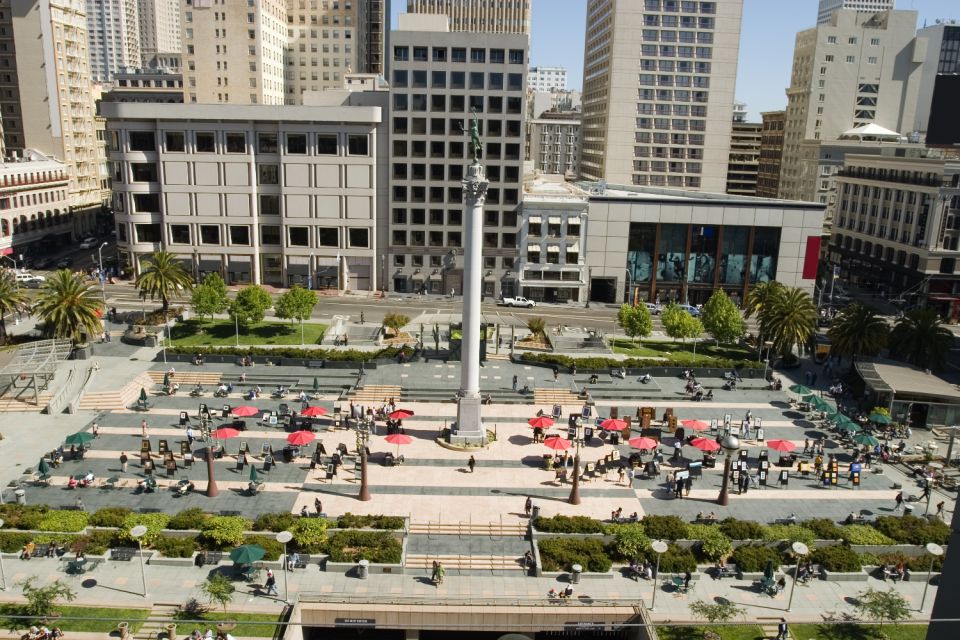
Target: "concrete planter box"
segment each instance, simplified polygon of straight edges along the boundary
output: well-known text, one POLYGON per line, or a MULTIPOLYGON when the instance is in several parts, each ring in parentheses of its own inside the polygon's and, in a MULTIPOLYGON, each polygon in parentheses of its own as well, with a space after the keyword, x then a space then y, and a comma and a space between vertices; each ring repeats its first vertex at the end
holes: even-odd
MULTIPOLYGON (((352 577, 356 577, 358 564, 355 562, 344 563, 340 562, 331 562, 328 559, 321 563, 322 570, 333 573, 341 573, 352 577)), ((368 574, 405 574, 403 564, 387 564, 369 563, 368 570, 368 574)))
MULTIPOLYGON (((585 571, 581 573, 581 580, 608 579, 613 579, 615 574, 619 575, 619 570, 614 566, 610 572, 602 573, 594 573, 585 571)), ((564 571, 560 572, 539 572, 538 577, 552 578, 559 581, 569 582, 570 572, 568 571, 564 571)))
POLYGON ((856 572, 833 572, 825 570, 823 572, 826 581, 841 582, 867 582, 869 576, 867 572, 863 570, 856 572))
MULTIPOLYGON (((157 554, 149 559, 148 564, 155 566, 193 567, 194 565, 196 554, 189 558, 168 558, 157 554)), ((204 565, 208 567, 213 565, 204 565)))
POLYGON ((899 553, 907 557, 920 557, 927 553, 925 546, 920 545, 899 544, 895 545, 850 545, 851 549, 858 553, 867 553, 877 555, 899 553))

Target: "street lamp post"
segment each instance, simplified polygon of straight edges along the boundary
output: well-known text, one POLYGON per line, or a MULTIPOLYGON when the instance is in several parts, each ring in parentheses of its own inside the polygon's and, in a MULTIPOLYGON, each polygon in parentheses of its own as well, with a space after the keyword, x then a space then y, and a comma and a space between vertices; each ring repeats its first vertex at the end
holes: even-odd
MULTIPOLYGON (((2 558, 2 554, 0 554, 0 580, 3 580, 0 583, 0 590, 5 591, 7 587, 6 583, 5 572, 3 567, 2 558)), ((0 519, 0 528, 2 528, 4 523, 4 519, 0 519)))
POLYGON ((381 297, 384 297, 387 289, 386 284, 385 255, 380 255, 381 270, 380 285, 381 293, 381 297))
POLYGON ((145 577, 145 573, 142 549, 142 544, 141 537, 147 533, 147 527, 144 525, 137 525, 130 530, 130 536, 137 540, 138 545, 141 574, 143 591, 142 596, 147 598, 147 587, 145 577))
POLYGON ((790 594, 786 611, 791 611, 793 597, 795 589, 799 576, 799 569, 802 558, 809 554, 809 549, 807 545, 798 541, 792 544, 792 549, 797 557, 797 561, 790 594))
POLYGON ((107 309, 107 305, 105 291, 105 274, 103 266, 102 253, 103 248, 109 244, 107 242, 103 242, 98 249, 99 276, 104 313, 105 318, 104 323, 106 326, 107 309))
POLYGON ((925 584, 923 594, 919 611, 923 611, 929 585, 931 578, 933 566, 935 558, 942 556, 944 554, 944 550, 941 546, 931 542, 926 545, 927 552, 931 555, 931 559, 925 584))
POLYGON ((740 445, 738 438, 732 434, 727 434, 721 439, 720 444, 726 453, 726 457, 724 465, 724 473, 721 490, 716 503, 722 506, 727 506, 729 502, 728 487, 731 471, 733 453, 739 449, 740 445))
POLYGON ((668 547, 667 543, 662 540, 656 540, 651 543, 651 548, 657 553, 656 566, 653 578, 653 592, 650 610, 654 612, 657 592, 657 586, 659 579, 659 572, 660 560, 663 553, 667 551, 668 547))
POLYGON ((625 271, 627 275, 626 287, 625 296, 625 301, 629 304, 633 305, 632 284, 632 276, 631 272, 628 267, 625 271))
POLYGON ((235 322, 235 334, 236 346, 239 346, 239 329, 238 316, 235 312, 234 316, 235 322))
POLYGON ((361 460, 361 485, 358 497, 359 501, 370 501, 371 497, 368 485, 368 474, 367 445, 369 438, 369 425, 365 423, 358 423, 357 442, 361 460))
POLYGON ((284 602, 289 604, 288 587, 287 576, 289 565, 289 559, 287 553, 287 544, 293 537, 291 532, 284 530, 276 534, 276 540, 282 544, 284 548, 283 557, 284 597, 284 602))
POLYGON ((572 485, 571 491, 568 499, 568 503, 575 505, 581 504, 581 499, 579 489, 580 461, 580 445, 583 435, 583 425, 577 425, 575 433, 576 453, 575 451, 572 485))
POLYGON ((308 269, 308 283, 307 288, 312 290, 314 287, 313 281, 314 279, 313 272, 315 260, 315 253, 311 253, 309 258, 308 269))

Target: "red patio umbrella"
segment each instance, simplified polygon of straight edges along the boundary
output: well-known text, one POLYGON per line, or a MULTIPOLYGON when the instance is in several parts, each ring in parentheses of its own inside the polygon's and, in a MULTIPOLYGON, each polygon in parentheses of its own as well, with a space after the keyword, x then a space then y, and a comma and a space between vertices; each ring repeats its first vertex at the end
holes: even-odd
POLYGON ((312 432, 304 430, 299 430, 288 435, 287 442, 292 445, 299 446, 303 446, 308 444, 316 438, 316 435, 312 432))
POLYGON ((632 448, 643 450, 651 450, 657 448, 658 443, 655 439, 647 437, 637 437, 629 440, 628 443, 632 448))
POLYGON ((767 448, 775 450, 779 452, 789 452, 794 450, 796 446, 792 441, 786 440, 771 440, 767 442, 767 448))
POLYGON ((684 427, 697 431, 707 430, 710 426, 709 423, 699 420, 682 420, 681 423, 684 427))
POLYGON ((548 428, 554 425, 555 421, 551 417, 543 416, 539 416, 532 418, 527 421, 530 426, 534 428, 548 428))
POLYGON ((217 439, 228 439, 233 438, 239 436, 239 431, 235 429, 228 427, 221 427, 210 434, 217 439))
POLYGON ((399 433, 396 433, 386 436, 385 441, 389 443, 398 445, 397 452, 399 456, 399 446, 412 443, 413 438, 405 434, 399 433))
POLYGON ((303 410, 300 415, 307 417, 317 417, 325 415, 328 411, 324 408, 319 406, 309 406, 303 410))
POLYGON ((563 437, 557 435, 546 438, 544 441, 545 446, 554 450, 568 450, 571 446, 571 442, 563 437))
POLYGON ((246 405, 235 407, 231 410, 232 415, 239 417, 246 417, 258 415, 261 411, 257 407, 246 405))
POLYGON ((623 420, 616 418, 609 418, 601 422, 600 426, 603 430, 610 431, 621 431, 627 427, 627 423, 623 420))
POLYGON ((414 413, 412 410, 402 409, 398 409, 387 415, 392 420, 402 420, 410 417, 414 415, 414 413))
POLYGON ((716 440, 709 438, 700 437, 692 440, 690 444, 696 448, 700 449, 701 451, 710 452, 720 450, 720 444, 716 442, 716 440))

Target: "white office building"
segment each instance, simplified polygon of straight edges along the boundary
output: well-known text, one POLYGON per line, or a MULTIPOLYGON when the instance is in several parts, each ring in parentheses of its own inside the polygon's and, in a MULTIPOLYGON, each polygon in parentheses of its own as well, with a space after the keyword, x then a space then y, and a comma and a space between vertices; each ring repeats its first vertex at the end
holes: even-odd
POLYGON ((89 40, 88 48, 91 76, 94 81, 102 83, 110 82, 117 71, 139 67, 142 61, 140 42, 140 24, 138 0, 86 0, 87 31, 89 40))
POLYGON ((817 24, 824 24, 829 23, 833 12, 839 9, 849 9, 867 12, 877 12, 894 9, 894 0, 819 0, 817 24))
POLYGON ((563 67, 555 67, 540 66, 529 68, 527 83, 529 90, 540 92, 566 91, 567 87, 567 70, 563 67))

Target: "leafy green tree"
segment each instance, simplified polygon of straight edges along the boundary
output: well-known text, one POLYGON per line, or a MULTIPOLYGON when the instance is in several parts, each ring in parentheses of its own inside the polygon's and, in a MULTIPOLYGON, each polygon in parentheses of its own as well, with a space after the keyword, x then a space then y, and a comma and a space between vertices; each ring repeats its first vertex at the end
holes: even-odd
POLYGON ((0 279, 0 344, 7 344, 7 334, 5 322, 5 317, 10 314, 28 312, 30 308, 30 299, 27 295, 24 290, 17 286, 14 276, 9 272, 4 272, 0 279))
POLYGON ((274 304, 268 292, 258 285, 250 285, 241 289, 234 300, 230 304, 228 309, 231 319, 244 326, 260 322, 264 319, 266 311, 274 304))
MULTIPOLYGON (((730 622, 733 618, 746 615, 746 610, 738 606, 734 603, 728 600, 718 598, 715 603, 709 603, 699 600, 690 603, 689 608, 690 612, 695 618, 707 621, 710 625, 715 625, 730 622)), ((704 638, 721 638, 721 631, 718 629, 707 629, 704 638)))
POLYGON ((165 321, 167 316, 170 298, 192 289, 193 283, 192 277, 183 267, 180 261, 170 252, 158 250, 151 257, 142 261, 140 275, 136 281, 136 285, 139 290, 150 296, 151 300, 161 298, 165 321))
POLYGON ((733 343, 745 334, 745 324, 738 308, 722 289, 717 289, 702 308, 700 317, 706 331, 711 334, 717 343, 733 343))
POLYGON ((953 337, 949 330, 943 326, 940 318, 934 309, 924 308, 910 311, 896 323, 890 335, 891 354, 895 357, 904 360, 922 368, 938 370, 944 367, 947 354, 953 343, 953 337))
POLYGON ((862 617, 878 622, 881 631, 884 620, 896 624, 911 617, 910 607, 904 597, 894 590, 883 591, 871 589, 858 593, 854 607, 862 617))
POLYGON ((628 304, 623 304, 618 312, 617 319, 627 336, 635 340, 647 337, 653 331, 653 321, 649 310, 643 304, 635 306, 628 304))
POLYGON ((46 618, 57 612, 53 609, 59 600, 70 602, 76 599, 76 593, 65 583, 58 579, 48 585, 36 586, 35 582, 36 578, 32 576, 19 582, 14 585, 20 587, 23 595, 27 602, 22 609, 26 614, 38 618, 46 618))
POLYGON ((410 318, 404 314, 394 313, 385 314, 382 324, 393 331, 394 335, 398 335, 400 330, 410 322, 410 318))
POLYGON ((617 553, 621 558, 636 560, 642 557, 643 552, 647 550, 650 546, 651 542, 644 532, 643 526, 638 523, 634 524, 625 524, 616 526, 614 534, 614 546, 617 553))
POLYGON ((295 285, 279 297, 275 305, 274 304, 276 317, 283 319, 298 320, 302 323, 311 317, 313 311, 318 302, 317 294, 313 290, 308 290, 299 285, 295 285))
POLYGON ((672 338, 685 340, 689 338, 696 338, 702 335, 704 327, 700 320, 694 317, 674 303, 670 303, 661 313, 661 321, 668 336, 672 338))
POLYGON ((848 356, 852 359, 859 355, 874 356, 887 344, 890 328, 886 321, 880 317, 876 309, 861 303, 855 303, 847 308, 836 317, 828 331, 828 335, 831 341, 832 350, 840 356, 848 356))
POLYGON ((45 282, 36 299, 33 311, 43 322, 44 337, 70 339, 77 343, 81 341, 84 332, 91 336, 102 331, 100 293, 65 268, 56 272, 45 282))
POLYGON ((759 320, 762 335, 773 342, 774 348, 784 357, 790 356, 798 345, 806 344, 816 330, 817 314, 812 297, 800 288, 787 288, 782 286, 768 296, 760 313, 759 320))
POLYGON ((224 613, 226 615, 228 605, 232 600, 235 588, 231 581, 226 575, 219 573, 215 573, 210 578, 199 585, 199 589, 207 598, 209 603, 219 605, 223 607, 224 613))
POLYGON ((219 273, 213 272, 205 276, 203 283, 193 288, 191 303, 194 313, 202 318, 207 315, 212 319, 215 314, 222 313, 228 309, 229 305, 226 286, 219 273))

